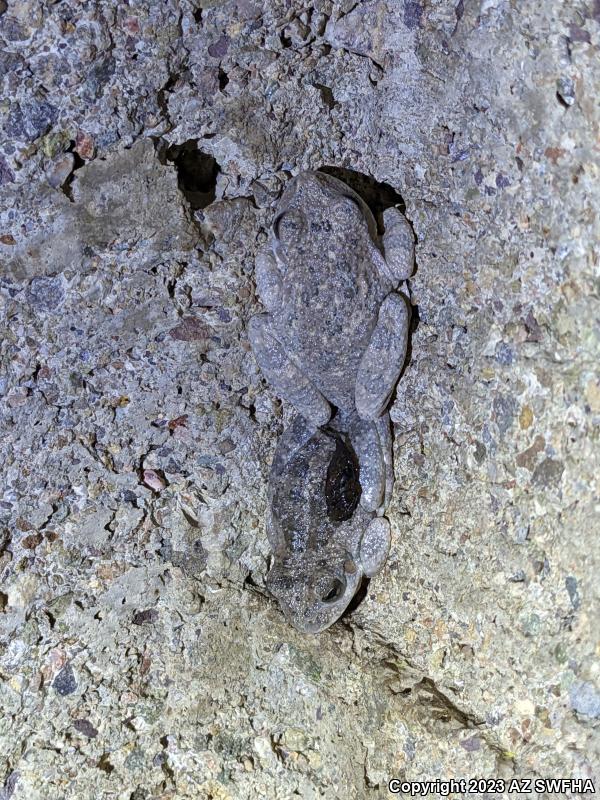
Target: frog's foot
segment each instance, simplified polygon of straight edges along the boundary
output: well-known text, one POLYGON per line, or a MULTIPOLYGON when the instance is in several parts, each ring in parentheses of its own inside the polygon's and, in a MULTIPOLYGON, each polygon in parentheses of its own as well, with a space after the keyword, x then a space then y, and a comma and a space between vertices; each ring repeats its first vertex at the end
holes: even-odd
POLYGON ((248 336, 256 359, 263 373, 278 395, 292 403, 299 413, 317 427, 324 425, 329 421, 331 414, 331 407, 320 392, 293 362, 289 358, 280 342, 276 339, 271 330, 271 318, 269 314, 258 314, 251 318, 248 325, 248 336))
POLYGON ((383 302, 379 310, 378 321, 371 335, 371 339, 360 361, 355 384, 355 403, 358 413, 363 419, 374 420, 383 414, 400 374, 406 356, 410 311, 407 301, 400 294, 390 293, 383 302))
POLYGON ((271 310, 277 307, 281 303, 282 287, 281 275, 278 268, 276 260, 271 248, 267 244, 258 252, 255 262, 255 279, 258 295, 266 308, 271 310))
POLYGON ((370 578, 377 574, 384 566, 389 553, 391 542, 390 524, 388 520, 383 517, 375 517, 369 524, 364 533, 361 539, 359 553, 360 563, 364 574, 370 578))
POLYGON ((382 238, 385 260, 385 269, 387 276, 392 280, 394 287, 398 285, 411 276, 414 268, 414 233, 407 219, 398 209, 391 207, 383 212, 384 233, 382 238))

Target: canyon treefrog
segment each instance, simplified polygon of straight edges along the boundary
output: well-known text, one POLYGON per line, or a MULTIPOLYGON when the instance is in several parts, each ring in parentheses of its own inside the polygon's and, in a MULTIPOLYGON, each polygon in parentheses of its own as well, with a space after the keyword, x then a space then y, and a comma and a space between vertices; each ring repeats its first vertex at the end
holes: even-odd
POLYGON ((268 244, 256 259, 256 280, 258 292, 269 313, 255 315, 250 321, 248 333, 254 354, 266 378, 279 396, 291 402, 299 412, 316 427, 328 424, 333 406, 354 423, 353 443, 361 465, 362 504, 369 510, 384 508, 391 489, 391 444, 385 411, 405 361, 410 311, 406 298, 394 290, 411 275, 414 264, 414 237, 407 219, 394 207, 383 212, 384 233, 379 243, 375 219, 366 204, 350 187, 332 176, 318 172, 303 172, 289 182, 278 205, 268 244))
POLYGON ((298 415, 279 440, 269 479, 267 533, 273 552, 273 563, 267 579, 267 587, 279 603, 287 619, 302 632, 317 633, 333 624, 345 610, 361 584, 363 576, 369 577, 379 571, 386 559, 389 545, 389 522, 364 508, 359 501, 361 492, 358 461, 347 435, 335 429, 335 419, 330 427, 315 429, 310 422, 298 415))

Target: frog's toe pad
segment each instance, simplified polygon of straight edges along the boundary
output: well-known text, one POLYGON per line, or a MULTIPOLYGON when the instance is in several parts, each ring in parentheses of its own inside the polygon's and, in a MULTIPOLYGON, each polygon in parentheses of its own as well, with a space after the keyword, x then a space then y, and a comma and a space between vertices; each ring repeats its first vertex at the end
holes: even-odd
POLYGON ((382 517, 377 517, 372 520, 362 536, 360 547, 360 559, 362 568, 365 575, 370 578, 378 573, 384 566, 389 553, 391 541, 390 525, 388 520, 382 517))

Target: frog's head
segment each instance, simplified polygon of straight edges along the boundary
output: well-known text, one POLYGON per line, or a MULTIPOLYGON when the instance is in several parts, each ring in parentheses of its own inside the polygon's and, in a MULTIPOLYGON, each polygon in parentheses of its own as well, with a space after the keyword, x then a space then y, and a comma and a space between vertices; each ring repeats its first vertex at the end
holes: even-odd
POLYGON ((278 204, 272 228, 272 240, 274 253, 282 261, 289 260, 290 256, 298 252, 305 256, 312 244, 314 251, 322 255, 329 250, 339 248, 350 237, 364 236, 374 239, 377 235, 376 223, 370 210, 360 196, 344 183, 331 175, 315 171, 307 171, 299 174, 288 183, 278 204))
POLYGON ((362 570, 349 553, 340 553, 336 558, 329 554, 326 558, 308 559, 305 552, 280 560, 276 559, 267 578, 267 588, 278 601, 285 616, 292 625, 302 632, 316 634, 326 629, 339 619, 353 598, 361 582, 362 570))

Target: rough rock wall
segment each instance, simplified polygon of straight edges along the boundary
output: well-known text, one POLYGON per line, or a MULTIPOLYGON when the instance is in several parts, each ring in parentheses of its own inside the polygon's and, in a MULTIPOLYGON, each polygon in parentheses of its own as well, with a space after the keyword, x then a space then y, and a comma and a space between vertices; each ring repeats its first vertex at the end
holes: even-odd
POLYGON ((599 164, 600 6, 597 0, 311 0, 92 1, 1 0, 0 283, 1 297, 0 706, 0 796, 4 800, 386 797, 389 777, 600 777, 599 545, 599 164), (390 560, 354 613, 316 639, 290 629, 263 590, 268 554, 263 527, 267 467, 288 414, 262 380, 248 347, 244 324, 257 309, 252 264, 277 196, 291 173, 325 166, 353 170, 401 194, 417 238, 417 271, 410 284, 417 313, 410 358, 393 405, 397 484, 392 508, 393 544, 390 560))

